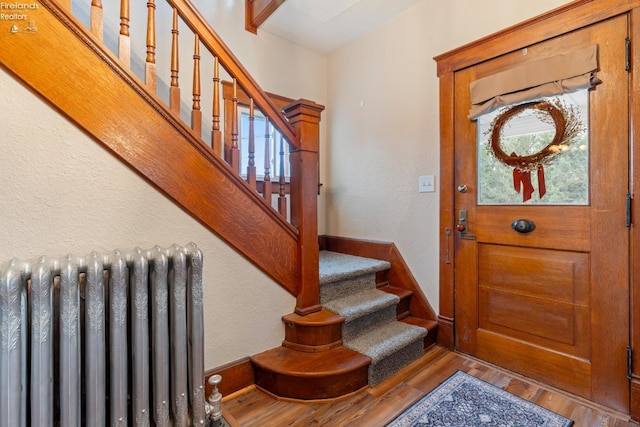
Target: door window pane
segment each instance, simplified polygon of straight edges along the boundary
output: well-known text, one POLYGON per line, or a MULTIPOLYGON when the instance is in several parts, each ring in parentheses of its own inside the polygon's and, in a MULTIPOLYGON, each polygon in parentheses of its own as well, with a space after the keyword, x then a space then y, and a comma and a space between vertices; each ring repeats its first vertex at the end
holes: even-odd
POLYGON ((571 205, 589 205, 589 176, 588 91, 584 90, 542 100, 544 109, 530 107, 524 108, 511 107, 492 112, 478 118, 478 205, 518 205, 522 204, 571 205), (562 122, 567 130, 564 135, 571 133, 571 138, 562 138, 562 122), (495 136, 494 128, 498 130, 499 137, 495 136))

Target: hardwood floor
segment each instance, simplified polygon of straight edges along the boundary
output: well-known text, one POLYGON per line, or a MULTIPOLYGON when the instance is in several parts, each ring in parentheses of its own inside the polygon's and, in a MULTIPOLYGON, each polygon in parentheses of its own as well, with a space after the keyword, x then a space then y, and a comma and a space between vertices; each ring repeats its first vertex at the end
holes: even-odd
POLYGON ((575 421, 574 427, 589 427, 593 426, 608 427, 637 426, 626 415, 613 412, 583 399, 575 397, 472 358, 434 346, 427 351, 424 356, 376 387, 362 390, 347 397, 319 402, 304 402, 279 400, 253 386, 223 399, 223 405, 232 425, 244 427, 299 426, 338 426, 371 427, 384 426, 433 389, 457 370, 461 370, 575 421))

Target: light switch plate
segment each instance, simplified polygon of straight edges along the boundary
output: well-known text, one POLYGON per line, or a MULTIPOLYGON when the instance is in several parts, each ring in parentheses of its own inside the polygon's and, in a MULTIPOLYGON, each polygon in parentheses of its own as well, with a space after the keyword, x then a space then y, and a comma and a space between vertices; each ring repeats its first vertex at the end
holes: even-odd
POLYGON ((419 176, 419 192, 423 193, 430 192, 435 192, 435 176, 433 175, 427 175, 423 176, 419 176))

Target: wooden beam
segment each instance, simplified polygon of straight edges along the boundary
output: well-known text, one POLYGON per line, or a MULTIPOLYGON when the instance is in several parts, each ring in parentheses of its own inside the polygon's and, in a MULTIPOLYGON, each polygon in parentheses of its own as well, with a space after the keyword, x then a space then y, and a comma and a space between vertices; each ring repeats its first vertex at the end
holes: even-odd
POLYGON ((285 0, 245 0, 245 29, 255 34, 256 34, 259 27, 279 6, 283 4, 285 0))

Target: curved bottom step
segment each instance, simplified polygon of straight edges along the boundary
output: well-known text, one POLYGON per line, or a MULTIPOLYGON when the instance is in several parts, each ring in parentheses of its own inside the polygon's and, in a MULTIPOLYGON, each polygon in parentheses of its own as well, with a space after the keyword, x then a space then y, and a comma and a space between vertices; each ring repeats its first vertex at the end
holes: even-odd
POLYGON ((308 400, 334 398, 355 392, 368 386, 368 367, 371 362, 370 358, 344 347, 338 347, 325 351, 314 353, 296 351, 285 347, 279 347, 256 355, 251 358, 255 371, 255 384, 268 391, 278 396, 287 398, 308 400))

